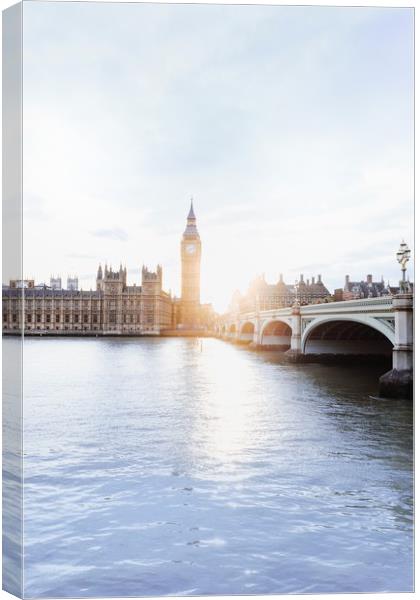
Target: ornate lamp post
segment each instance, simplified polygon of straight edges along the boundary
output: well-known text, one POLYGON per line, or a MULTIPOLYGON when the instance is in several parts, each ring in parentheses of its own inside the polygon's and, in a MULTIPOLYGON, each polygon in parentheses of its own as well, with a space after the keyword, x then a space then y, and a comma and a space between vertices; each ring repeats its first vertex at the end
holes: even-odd
POLYGON ((402 270, 402 279, 400 282, 400 294, 395 295, 392 300, 395 323, 395 341, 393 349, 393 354, 392 369, 379 378, 379 388, 380 396, 391 398, 399 398, 413 399, 413 296, 410 292, 409 286, 406 280, 406 270, 408 261, 410 257, 410 250, 403 240, 396 255, 397 260, 401 266, 402 270))
POLYGON ((402 272, 402 279, 400 282, 400 291, 403 293, 407 291, 407 287, 406 274, 407 264, 409 260, 411 251, 403 240, 396 255, 398 261, 401 266, 402 272))

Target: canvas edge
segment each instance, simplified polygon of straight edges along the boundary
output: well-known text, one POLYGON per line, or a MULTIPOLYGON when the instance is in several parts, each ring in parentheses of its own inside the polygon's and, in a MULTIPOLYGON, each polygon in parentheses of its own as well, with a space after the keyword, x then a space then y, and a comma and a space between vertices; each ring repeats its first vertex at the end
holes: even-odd
MULTIPOLYGON (((22 151, 22 78, 23 4, 21 2, 3 10, 2 17, 2 168, 3 173, 2 190, 2 283, 9 283, 10 279, 24 279, 23 266, 22 151)), ((3 442, 2 446, 3 460, 2 515, 3 522, 2 543, 2 590, 20 598, 24 596, 23 571, 23 330, 22 335, 2 340, 3 442)), ((22 327, 23 320, 18 317, 18 327, 22 327)))

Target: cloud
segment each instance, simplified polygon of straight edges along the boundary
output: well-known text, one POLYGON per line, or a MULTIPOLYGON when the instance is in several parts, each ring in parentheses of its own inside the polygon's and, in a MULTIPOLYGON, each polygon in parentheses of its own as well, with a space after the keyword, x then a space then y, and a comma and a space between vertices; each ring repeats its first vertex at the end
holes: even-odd
POLYGON ((112 240, 123 241, 128 241, 128 234, 125 230, 121 228, 115 227, 116 228, 104 229, 98 229, 91 232, 93 236, 104 238, 107 238, 112 240))
POLYGON ((76 253, 70 253, 66 254, 67 257, 73 259, 81 259, 96 260, 96 256, 93 254, 80 253, 74 252, 76 253))
POLYGON ((81 3, 42 3, 25 4, 24 93, 24 176, 27 216, 38 220, 26 232, 26 268, 40 279, 52 272, 93 272, 98 259, 128 266, 163 263, 165 286, 178 293, 180 277, 179 244, 192 194, 203 246, 202 299, 223 306, 234 288, 245 288, 255 273, 265 271, 274 281, 280 271, 292 282, 304 266, 338 286, 346 273, 384 271, 384 276, 399 280, 394 254, 401 237, 412 240, 413 174, 413 74, 412 11, 406 9, 314 7, 81 3), (47 249, 38 239, 49 239, 47 249))

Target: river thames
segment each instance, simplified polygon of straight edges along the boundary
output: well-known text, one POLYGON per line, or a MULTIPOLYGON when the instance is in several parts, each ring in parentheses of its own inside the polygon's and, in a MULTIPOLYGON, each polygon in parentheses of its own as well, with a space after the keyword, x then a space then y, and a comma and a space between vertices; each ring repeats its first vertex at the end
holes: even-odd
POLYGON ((256 353, 215 339, 157 338, 129 339, 25 339, 25 596, 30 597, 122 596, 413 591, 412 405, 408 402, 373 400, 381 368, 282 364, 275 352, 256 353))

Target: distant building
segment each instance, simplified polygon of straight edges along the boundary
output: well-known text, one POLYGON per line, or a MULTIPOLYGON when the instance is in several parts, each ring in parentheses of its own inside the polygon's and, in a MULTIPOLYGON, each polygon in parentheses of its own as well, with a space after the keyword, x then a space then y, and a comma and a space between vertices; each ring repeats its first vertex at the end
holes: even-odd
POLYGON ((242 312, 258 310, 267 310, 285 307, 292 306, 297 299, 301 305, 325 302, 331 300, 330 293, 322 281, 320 274, 315 282, 315 276, 305 281, 302 273, 297 284, 286 284, 281 274, 278 281, 275 285, 267 283, 264 275, 260 275, 252 281, 246 293, 242 295, 237 291, 233 296, 231 301, 230 310, 234 312, 242 312))
POLYGON ((22 280, 18 279, 20 280, 11 280, 10 283, 10 287, 16 289, 21 289, 34 288, 35 284, 34 280, 27 280, 29 279, 22 280))
POLYGON ((68 277, 67 280, 67 290, 71 291, 75 291, 78 290, 78 278, 76 277, 68 277))
POLYGON ((61 290, 62 288, 62 282, 61 277, 51 277, 50 280, 50 285, 51 289, 57 290, 61 290))
POLYGON ((346 274, 345 282, 342 294, 344 300, 358 299, 393 295, 398 293, 399 289, 398 287, 391 287, 388 282, 386 285, 382 276, 381 281, 373 281, 372 275, 368 274, 365 281, 350 281, 350 276, 346 274))

